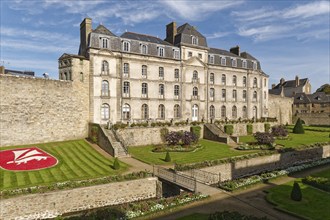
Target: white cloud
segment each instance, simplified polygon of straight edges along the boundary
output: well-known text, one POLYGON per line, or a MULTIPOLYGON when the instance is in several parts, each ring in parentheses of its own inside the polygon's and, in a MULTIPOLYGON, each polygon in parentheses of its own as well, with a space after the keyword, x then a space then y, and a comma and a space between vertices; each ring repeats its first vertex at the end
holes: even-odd
POLYGON ((294 18, 299 17, 306 18, 319 15, 325 14, 329 14, 330 12, 330 2, 328 1, 316 1, 303 5, 299 5, 293 8, 289 9, 283 13, 283 17, 286 18, 294 18))
POLYGON ((214 32, 216 33, 209 34, 205 34, 205 37, 208 39, 215 39, 224 37, 232 33, 230 32, 214 32))

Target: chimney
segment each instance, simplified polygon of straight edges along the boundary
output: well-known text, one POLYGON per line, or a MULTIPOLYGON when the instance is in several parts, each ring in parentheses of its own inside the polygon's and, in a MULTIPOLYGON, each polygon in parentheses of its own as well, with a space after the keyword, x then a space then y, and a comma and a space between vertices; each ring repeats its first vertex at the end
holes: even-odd
POLYGON ((166 41, 174 45, 175 37, 177 33, 177 31, 176 22, 172 22, 166 25, 166 37, 165 41, 166 41))
POLYGON ((86 18, 81 22, 80 27, 80 44, 79 55, 81 55, 87 57, 87 53, 88 43, 89 34, 91 33, 92 29, 92 19, 90 18, 86 18))
POLYGON ((271 86, 273 90, 275 88, 276 84, 273 84, 271 86))
POLYGON ((240 54, 240 49, 238 45, 235 47, 230 48, 230 52, 237 55, 238 57, 240 54))
POLYGON ((295 80, 295 84, 297 88, 299 85, 299 77, 296 75, 295 80))
POLYGON ((285 83, 285 79, 283 78, 280 79, 280 84, 283 85, 285 83))

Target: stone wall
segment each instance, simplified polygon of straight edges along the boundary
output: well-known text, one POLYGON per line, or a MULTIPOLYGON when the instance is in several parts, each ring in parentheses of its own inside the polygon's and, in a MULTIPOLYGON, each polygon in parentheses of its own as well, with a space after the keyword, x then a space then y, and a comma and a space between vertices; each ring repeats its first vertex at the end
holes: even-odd
POLYGON ((220 174, 221 181, 229 180, 245 176, 261 173, 266 171, 270 171, 278 169, 285 168, 298 164, 301 164, 310 161, 318 160, 324 158, 330 157, 330 145, 328 145, 323 147, 287 152, 281 154, 277 154, 238 161, 230 163, 227 163, 210 167, 202 168, 201 170, 216 174, 220 174))
MULTIPOLYGON (((247 124, 240 123, 238 124, 232 124, 233 126, 233 132, 232 136, 240 136, 247 135, 247 124)), ((268 122, 260 122, 256 123, 251 123, 252 127, 253 133, 260 132, 265 132, 265 128, 264 127, 266 123, 270 124, 271 127, 277 124, 278 123, 268 122)), ((225 130, 224 128, 225 124, 222 124, 218 125, 223 131, 225 130)))
POLYGON ((293 98, 283 97, 279 95, 275 95, 269 94, 268 103, 268 109, 269 117, 274 118, 276 117, 278 121, 278 123, 283 124, 292 124, 292 112, 293 98))
POLYGON ((302 119, 305 123, 307 125, 330 125, 330 114, 325 112, 323 113, 299 113, 295 114, 293 118, 293 122, 297 122, 295 121, 299 118, 302 119))
POLYGON ((88 117, 89 111, 88 106, 88 79, 83 82, 78 80, 74 81, 63 81, 40 78, 28 77, 21 77, 6 75, 0 75, 0 111, 1 115, 0 120, 0 146, 18 145, 68 140, 83 138, 87 137, 88 133, 88 117))
POLYGON ((129 181, 112 183, 108 184, 94 186, 61 191, 42 194, 36 194, 23 196, 7 199, 2 199, 0 202, 0 219, 41 219, 49 217, 53 217, 66 213, 74 212, 89 209, 119 204, 140 200, 155 198, 157 195, 157 186, 158 184, 157 178, 149 178, 129 181))

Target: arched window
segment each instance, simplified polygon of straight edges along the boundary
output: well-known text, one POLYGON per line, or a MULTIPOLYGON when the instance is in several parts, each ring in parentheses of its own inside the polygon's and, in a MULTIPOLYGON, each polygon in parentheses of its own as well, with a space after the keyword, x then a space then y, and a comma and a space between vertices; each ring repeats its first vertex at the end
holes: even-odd
POLYGON ((110 113, 110 108, 108 104, 102 104, 101 109, 101 118, 102 120, 106 120, 109 119, 110 113))
POLYGON ((246 87, 247 83, 247 82, 246 78, 247 79, 244 75, 243 80, 243 87, 246 87))
POLYGON ((247 107, 245 106, 243 106, 242 111, 242 116, 243 118, 247 118, 247 107))
POLYGON ((196 97, 198 96, 198 89, 199 88, 195 87, 193 89, 193 96, 196 97))
POLYGON ((109 66, 108 62, 104 60, 105 61, 102 61, 101 75, 102 74, 109 74, 109 66))
POLYGON ((103 79, 102 84, 101 96, 109 96, 109 85, 108 81, 104 80, 103 79))
POLYGON ((210 118, 213 119, 215 118, 215 108, 212 104, 210 107, 209 115, 210 113, 210 118))
POLYGON ((227 107, 223 106, 221 108, 221 118, 226 118, 226 108, 227 107))
POLYGON ((141 118, 145 120, 149 118, 149 114, 148 105, 147 104, 143 104, 141 108, 141 114, 142 112, 141 118))
POLYGON ((181 116, 180 106, 177 104, 175 105, 174 106, 174 118, 180 118, 181 116))
POLYGON ((232 117, 233 119, 237 118, 237 108, 238 107, 234 106, 232 108, 232 117))
POLYGON ((198 73, 195 69, 195 71, 193 71, 193 79, 196 80, 198 79, 198 73))
POLYGON ((257 80, 256 76, 253 80, 253 87, 257 88, 255 87, 259 86, 257 84, 257 80))
POLYGON ((66 72, 64 72, 64 77, 63 78, 64 80, 68 80, 68 73, 66 72))
POLYGON ((253 101, 255 101, 256 103, 257 99, 257 92, 255 90, 253 93, 253 101))
POLYGON ((159 95, 162 96, 164 95, 164 84, 159 84, 159 95))
POLYGON ((130 51, 130 43, 126 41, 123 41, 123 49, 122 47, 123 51, 128 52, 130 51))
POLYGON ((210 83, 213 84, 214 84, 214 73, 210 73, 210 83))
POLYGON ((193 45, 197 45, 198 43, 198 38, 194 36, 192 36, 192 43, 193 45))
POLYGON ((147 77, 147 66, 146 65, 142 65, 142 77, 145 78, 147 77))
POLYGON ((141 44, 141 53, 143 54, 147 54, 148 52, 148 50, 147 45, 141 44))
POLYGON ((237 101, 237 90, 233 90, 233 94, 232 92, 233 97, 233 101, 237 101))
POLYGON ((123 105, 122 112, 123 110, 123 119, 125 120, 129 120, 130 118, 130 105, 126 103, 123 105))
POLYGON ((158 111, 158 118, 163 119, 165 119, 165 107, 162 103, 160 106, 159 104, 158 111))
POLYGON ((233 77, 233 81, 232 82, 235 87, 237 84, 237 78, 235 74, 233 77))
POLYGON ((222 74, 221 81, 222 85, 226 85, 226 75, 224 74, 222 74))

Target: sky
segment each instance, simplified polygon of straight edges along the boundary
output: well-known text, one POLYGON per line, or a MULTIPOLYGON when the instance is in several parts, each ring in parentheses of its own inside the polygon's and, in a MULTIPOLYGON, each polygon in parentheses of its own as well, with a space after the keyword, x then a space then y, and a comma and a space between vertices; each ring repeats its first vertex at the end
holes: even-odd
POLYGON ((4 65, 8 69, 34 71, 38 77, 45 72, 49 73, 51 78, 58 79, 57 59, 64 53, 78 54, 80 35, 79 25, 85 17, 91 17, 94 29, 101 23, 118 36, 127 31, 151 35, 165 39, 166 24, 176 20, 178 26, 187 23, 192 25, 207 38, 208 46, 229 50, 232 46, 240 45, 241 52, 247 51, 259 60, 263 71, 269 75, 269 85, 279 83, 279 79, 293 80, 297 74, 301 78, 309 78, 312 85, 312 91, 330 81, 329 40, 330 1, 304 1, 276 0, 278 1, 244 0, 227 1, 221 0, 120 0, 115 1, 96 0, 92 1, 64 0, 0 0, 0 65, 4 65))

